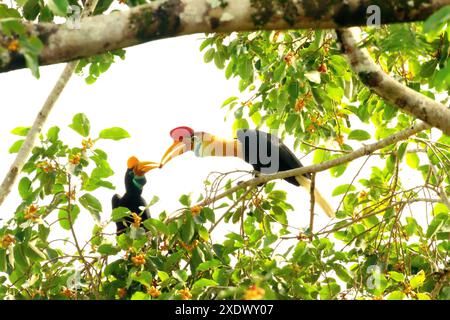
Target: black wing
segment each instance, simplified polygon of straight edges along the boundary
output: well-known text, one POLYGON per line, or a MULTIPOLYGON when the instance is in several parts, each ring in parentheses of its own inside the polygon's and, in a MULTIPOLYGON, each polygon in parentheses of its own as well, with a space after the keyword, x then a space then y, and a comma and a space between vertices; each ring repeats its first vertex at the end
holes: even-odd
POLYGON ((112 198, 112 209, 114 209, 120 207, 121 197, 117 194, 115 194, 112 198))
MULTIPOLYGON (((279 149, 280 167, 280 171, 284 171, 293 169, 303 167, 302 163, 301 162, 296 156, 284 143, 279 140, 279 149)), ((296 177, 289 177, 284 179, 288 182, 297 186, 299 186, 299 184, 295 178, 296 177)), ((311 179, 311 178, 311 177, 310 173, 305 174, 303 175, 309 179, 311 179)))
MULTIPOLYGON (((242 144, 244 148, 244 157, 245 161, 252 165, 255 170, 264 173, 274 173, 302 167, 303 165, 293 152, 277 137, 265 132, 259 130, 243 129, 237 132, 238 139, 242 144), (278 164, 272 162, 273 158, 278 154, 277 160, 278 164), (268 160, 260 157, 265 155, 268 155, 268 160)), ((294 176, 284 179, 288 182, 297 186, 300 186, 294 176)), ((305 174, 305 177, 310 178, 310 174, 305 174)))

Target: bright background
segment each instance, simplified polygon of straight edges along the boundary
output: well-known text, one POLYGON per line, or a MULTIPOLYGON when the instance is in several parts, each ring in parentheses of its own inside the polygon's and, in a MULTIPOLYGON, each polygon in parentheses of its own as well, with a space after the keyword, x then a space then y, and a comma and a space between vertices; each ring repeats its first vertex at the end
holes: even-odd
MULTIPOLYGON (((117 142, 102 140, 95 146, 109 153, 109 160, 115 175, 110 179, 116 186, 116 193, 124 193, 123 179, 127 160, 132 154, 143 160, 158 161, 171 142, 168 132, 176 126, 186 125, 224 137, 232 137, 232 115, 225 121, 226 110, 219 108, 226 98, 235 95, 247 99, 248 94, 238 92, 236 80, 226 80, 223 71, 219 70, 212 64, 205 64, 199 48, 203 35, 195 35, 154 42, 127 49, 126 59, 116 63, 92 85, 87 85, 82 77, 74 75, 56 105, 45 126, 44 131, 55 125, 62 127, 61 136, 66 143, 73 147, 81 144, 81 137, 67 127, 76 113, 85 113, 91 121, 91 137, 96 138, 99 131, 107 127, 121 126, 131 134, 131 138, 117 142)), ((15 156, 8 153, 9 146, 18 138, 9 133, 16 126, 30 126, 63 68, 63 64, 41 68, 40 80, 33 78, 29 70, 21 70, 0 75, 0 82, 2 115, 0 119, 0 180, 4 177, 15 156)), ((228 158, 195 158, 193 154, 187 154, 174 160, 161 170, 154 170, 147 175, 148 182, 144 190, 144 198, 149 200, 156 195, 161 199, 150 211, 155 218, 163 209, 170 213, 181 207, 178 200, 181 195, 192 192, 194 201, 204 189, 203 182, 211 171, 227 172, 238 169, 250 170, 251 166, 238 159, 228 158)), ((296 208, 294 212, 289 212, 290 222, 297 227, 307 227, 309 223, 309 195, 307 191, 295 187, 283 181, 278 184, 278 188, 288 191, 288 200, 296 208)), ((363 161, 359 160, 350 164, 345 174, 339 180, 331 178, 328 173, 317 174, 316 186, 336 209, 340 199, 331 197, 332 190, 341 183, 349 183, 363 161)), ((87 211, 83 210, 74 225, 79 238, 88 240, 94 222, 87 211)), ((99 189, 93 193, 103 204, 102 221, 108 220, 111 212, 111 198, 115 192, 107 189, 99 189)), ((10 218, 20 201, 16 185, 12 193, 0 208, 0 218, 10 218)), ((316 217, 316 228, 330 221, 322 212, 316 217)), ((312 153, 301 160, 306 165, 312 164, 312 153)), ((411 176, 411 182, 416 185, 418 176, 411 176)), ((115 224, 110 224, 107 230, 114 232, 115 224)), ((219 234, 232 228, 225 226, 219 234)), ((293 146, 288 139, 286 145, 293 146)), ((370 161, 365 169, 370 168, 370 161)))

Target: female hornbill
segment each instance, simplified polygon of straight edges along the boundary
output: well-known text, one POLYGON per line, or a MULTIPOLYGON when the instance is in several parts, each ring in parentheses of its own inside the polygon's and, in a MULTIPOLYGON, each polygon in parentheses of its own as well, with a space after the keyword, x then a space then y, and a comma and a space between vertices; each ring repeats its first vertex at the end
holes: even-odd
MULTIPOLYGON (((112 208, 124 207, 129 209, 133 213, 140 215, 142 211, 141 220, 143 221, 149 218, 149 213, 146 208, 143 212, 141 207, 146 207, 147 205, 141 195, 146 181, 145 174, 155 168, 159 168, 160 165, 153 162, 141 162, 135 156, 128 158, 127 169, 125 176, 125 186, 126 190, 125 194, 121 197, 117 194, 112 197, 112 208)), ((132 217, 127 217, 122 221, 116 222, 117 230, 118 234, 122 233, 134 220, 132 217)))
MULTIPOLYGON (((267 174, 298 168, 303 166, 301 162, 289 148, 278 138, 268 133, 257 130, 242 129, 237 131, 237 139, 229 140, 222 139, 205 132, 196 132, 192 129, 188 127, 182 126, 172 130, 170 134, 174 142, 164 155, 161 161, 161 166, 164 165, 173 158, 189 151, 194 151, 195 155, 199 157, 212 156, 231 156, 240 158, 252 165, 255 171, 267 174)), ((286 181, 296 186, 302 186, 309 190, 311 185, 311 174, 305 174, 298 176, 285 178, 286 181)), ((314 191, 315 199, 324 212, 330 217, 334 217, 334 211, 331 206, 324 198, 316 188, 314 191)))

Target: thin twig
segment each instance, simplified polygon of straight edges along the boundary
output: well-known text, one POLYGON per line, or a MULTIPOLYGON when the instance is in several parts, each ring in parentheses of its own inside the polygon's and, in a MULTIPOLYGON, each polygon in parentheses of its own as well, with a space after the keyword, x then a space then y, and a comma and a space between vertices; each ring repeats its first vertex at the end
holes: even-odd
POLYGON ((314 194, 315 186, 315 181, 316 173, 312 173, 311 177, 310 194, 310 220, 309 231, 310 235, 309 236, 309 240, 312 241, 313 239, 313 234, 314 218, 314 214, 315 196, 315 192, 314 194))

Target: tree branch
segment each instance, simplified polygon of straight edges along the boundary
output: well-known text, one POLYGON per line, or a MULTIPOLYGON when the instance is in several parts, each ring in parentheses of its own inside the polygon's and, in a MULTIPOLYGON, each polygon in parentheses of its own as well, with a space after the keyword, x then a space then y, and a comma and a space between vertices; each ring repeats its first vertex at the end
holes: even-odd
POLYGON ((432 126, 442 130, 445 134, 450 135, 450 109, 441 104, 398 82, 388 75, 373 61, 366 49, 357 47, 361 43, 360 28, 351 28, 349 29, 340 29, 336 30, 338 38, 342 45, 342 51, 346 54, 352 69, 359 77, 363 83, 382 98, 391 104, 425 122, 432 126))
MULTIPOLYGON (((28 133, 26 138, 19 151, 14 161, 0 186, 0 206, 2 205, 5 199, 9 194, 19 174, 27 160, 31 151, 35 144, 36 140, 42 129, 49 115, 61 93, 64 89, 76 68, 78 61, 73 61, 75 62, 68 63, 60 76, 41 109, 28 133)), ((98 0, 88 0, 85 5, 85 8, 82 13, 81 18, 83 18, 90 14, 91 14, 98 2, 98 0)))
POLYGON ((316 174, 312 172, 311 177, 310 196, 310 216, 309 233, 310 233, 309 237, 310 243, 313 239, 314 217, 315 195, 315 191, 314 193, 315 187, 315 178, 316 174))
MULTIPOLYGON (((242 31, 316 28, 333 29, 343 27, 367 25, 367 8, 372 5, 377 5, 380 10, 380 19, 382 24, 424 20, 435 11, 450 3, 450 0, 428 0, 417 2, 405 2, 400 3, 396 0, 343 0, 337 1, 325 0, 296 1, 298 0, 276 1, 233 0, 220 1, 220 5, 214 7, 212 0, 167 0, 158 1, 135 7, 125 11, 118 11, 85 19, 81 24, 81 29, 68 29, 65 24, 39 23, 26 23, 28 32, 40 38, 45 46, 39 57, 40 65, 47 65, 70 61, 159 39, 198 33, 226 32, 225 33, 242 31)), ((0 61, 0 72, 5 72, 26 67, 23 54, 13 52, 6 61, 0 61)), ((0 33, 0 40, 5 36, 0 33)))
MULTIPOLYGON (((349 162, 364 156, 372 154, 374 151, 379 150, 393 144, 406 139, 422 131, 430 128, 427 123, 422 122, 413 125, 409 128, 396 133, 386 138, 372 144, 366 145, 350 153, 334 159, 318 164, 289 170, 276 173, 276 174, 261 175, 258 177, 242 182, 222 193, 211 198, 206 199, 197 205, 202 206, 207 206, 234 193, 240 189, 259 185, 277 179, 283 179, 289 177, 302 175, 306 173, 314 173, 324 171, 336 166, 349 162)), ((170 216, 166 219, 166 223, 168 223, 179 218, 184 213, 178 213, 178 214, 170 216)))

